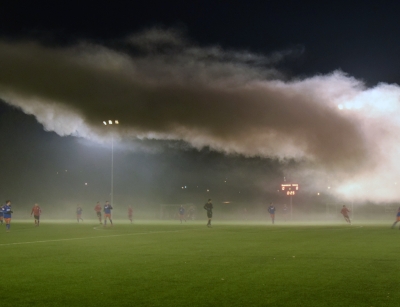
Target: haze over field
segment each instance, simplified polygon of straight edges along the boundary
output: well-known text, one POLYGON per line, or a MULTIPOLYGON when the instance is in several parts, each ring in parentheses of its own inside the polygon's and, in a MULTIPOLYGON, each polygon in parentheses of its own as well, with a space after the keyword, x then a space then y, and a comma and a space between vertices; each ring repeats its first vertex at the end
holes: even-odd
MULTIPOLYGON (((399 85, 382 83, 368 88, 363 82, 339 70, 328 74, 297 78, 287 76, 276 68, 276 64, 290 57, 298 57, 303 52, 301 48, 276 52, 268 55, 257 54, 250 51, 230 50, 215 46, 198 46, 177 30, 153 28, 110 43, 96 44, 87 41, 76 45, 60 47, 46 46, 32 40, 0 41, 0 98, 28 114, 33 114, 47 131, 53 131, 62 136, 72 135, 96 142, 109 142, 111 134, 120 145, 137 151, 137 140, 182 141, 199 150, 207 148, 229 155, 274 159, 309 192, 324 190, 329 186, 335 195, 348 199, 367 199, 375 201, 392 201, 397 199, 396 183, 400 167, 397 159, 400 147, 399 142, 400 89, 399 85), (112 130, 99 124, 108 119, 118 119, 122 125, 112 130), (286 167, 293 159, 297 163, 295 168, 286 167)), ((154 148, 150 143, 146 150, 154 148)))

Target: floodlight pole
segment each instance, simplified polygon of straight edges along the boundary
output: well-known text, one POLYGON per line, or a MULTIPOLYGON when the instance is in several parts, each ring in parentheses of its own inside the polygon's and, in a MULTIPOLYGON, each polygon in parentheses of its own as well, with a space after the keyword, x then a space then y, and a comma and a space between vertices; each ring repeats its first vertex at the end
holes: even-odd
POLYGON ((111 154, 112 152, 111 159, 111 205, 114 205, 113 198, 113 134, 112 137, 112 150, 111 154))
MULTIPOLYGON (((111 204, 114 205, 113 198, 113 162, 113 134, 110 136, 112 136, 111 151, 111 191, 110 196, 111 200, 111 204)), ((112 124, 119 125, 119 121, 117 120, 111 121, 113 120, 106 120, 108 121, 103 121, 103 123, 105 126, 110 125, 114 125, 112 124)))
POLYGON ((326 220, 328 220, 329 212, 328 206, 328 202, 326 202, 326 220))

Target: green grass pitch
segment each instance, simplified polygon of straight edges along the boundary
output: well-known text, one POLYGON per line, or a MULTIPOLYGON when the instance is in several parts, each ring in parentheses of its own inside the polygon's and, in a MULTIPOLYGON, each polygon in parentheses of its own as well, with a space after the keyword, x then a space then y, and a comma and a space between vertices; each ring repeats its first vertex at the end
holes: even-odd
POLYGON ((400 302, 400 232, 398 228, 390 230, 391 220, 386 224, 359 223, 351 226, 344 224, 287 224, 281 225, 214 222, 211 230, 205 226, 206 221, 181 223, 177 221, 159 222, 115 223, 114 227, 103 228, 94 221, 80 223, 43 221, 40 227, 34 227, 33 222, 12 221, 10 233, 6 233, 4 223, 0 229, 1 289, 1 306, 203 306, 397 306, 400 302))

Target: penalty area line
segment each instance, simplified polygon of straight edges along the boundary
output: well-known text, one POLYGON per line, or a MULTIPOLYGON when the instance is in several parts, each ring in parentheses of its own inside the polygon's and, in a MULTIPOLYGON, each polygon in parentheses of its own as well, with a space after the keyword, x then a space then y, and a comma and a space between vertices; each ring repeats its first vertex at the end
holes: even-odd
POLYGON ((186 229, 182 230, 161 231, 154 231, 137 233, 113 235, 95 236, 76 238, 57 239, 55 240, 42 240, 38 241, 22 242, 6 243, 0 244, 0 246, 23 245, 26 244, 44 243, 53 242, 71 241, 78 240, 92 239, 99 238, 120 237, 125 236, 144 235, 162 233, 167 233, 180 232, 192 230, 199 230, 197 229, 186 229))

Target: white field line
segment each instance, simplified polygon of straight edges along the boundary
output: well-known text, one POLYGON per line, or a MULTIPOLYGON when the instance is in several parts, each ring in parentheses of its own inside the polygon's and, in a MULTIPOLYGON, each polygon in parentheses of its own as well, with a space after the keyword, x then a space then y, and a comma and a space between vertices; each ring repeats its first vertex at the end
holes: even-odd
POLYGON ((41 243, 56 242, 68 241, 79 240, 91 239, 98 238, 120 237, 123 236, 144 235, 151 234, 162 233, 179 232, 193 230, 198 230, 199 228, 197 229, 189 229, 181 230, 161 231, 154 231, 137 233, 123 234, 116 235, 96 236, 85 237, 77 238, 55 239, 57 240, 46 240, 36 241, 24 242, 6 243, 0 244, 0 246, 20 245, 29 244, 41 243))
MULTIPOLYGON (((288 228, 276 230, 272 230, 269 232, 286 232, 292 230, 301 231, 305 231, 314 230, 312 231, 318 230, 318 229, 310 227, 308 228, 304 228, 300 227, 296 228, 297 229, 290 227, 292 228, 288 228)), ((319 229, 322 230, 349 230, 359 228, 363 228, 363 226, 359 225, 361 226, 357 226, 339 227, 326 227, 319 229)))
MULTIPOLYGON (((116 237, 124 236, 143 235, 153 234, 160 233, 167 233, 178 232, 203 229, 204 228, 197 228, 193 229, 176 230, 166 231, 155 231, 135 233, 125 234, 114 235, 100 236, 95 236, 76 238, 71 238, 52 240, 46 240, 36 241, 24 242, 6 243, 0 244, 0 246, 20 245, 29 244, 42 243, 67 241, 80 240, 99 238, 103 238, 116 237)), ((362 228, 364 226, 357 226, 353 227, 349 226, 351 227, 341 228, 325 228, 323 229, 336 230, 341 230, 358 228, 362 228)), ((286 232, 294 229, 292 228, 288 229, 284 229, 276 230, 269 231, 272 232, 286 232)), ((303 229, 299 228, 298 230, 303 230, 305 231, 310 229, 303 229)), ((92 229, 99 230, 96 226, 92 229)))

